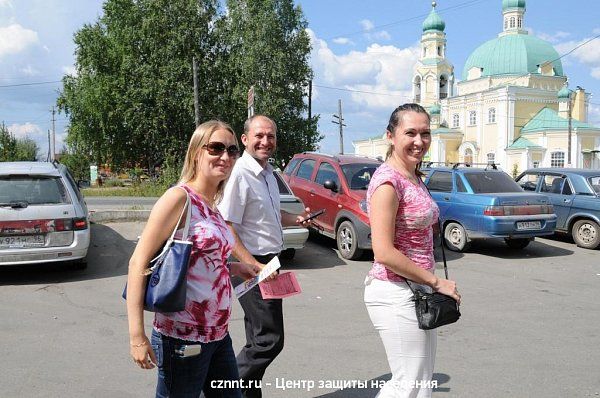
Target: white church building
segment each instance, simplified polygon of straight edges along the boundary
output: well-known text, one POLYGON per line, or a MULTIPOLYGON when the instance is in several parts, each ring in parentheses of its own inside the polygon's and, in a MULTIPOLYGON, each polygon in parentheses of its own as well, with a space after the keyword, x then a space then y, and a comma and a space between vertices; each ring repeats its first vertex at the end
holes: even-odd
MULTIPOLYGON (((589 95, 583 88, 568 89, 559 54, 550 43, 531 35, 523 29, 526 6, 526 0, 502 0, 502 31, 494 38, 480 45, 468 58, 463 69, 460 81, 455 78, 454 67, 446 57, 445 23, 435 11, 435 1, 431 12, 423 23, 420 57, 414 69, 412 81, 413 101, 427 107, 431 116, 432 144, 426 160, 437 162, 496 163, 509 173, 533 167, 569 167, 600 168, 600 128, 587 123, 589 95)), ((355 154, 371 156, 385 156, 388 144, 384 134, 379 137, 354 141, 355 154)))

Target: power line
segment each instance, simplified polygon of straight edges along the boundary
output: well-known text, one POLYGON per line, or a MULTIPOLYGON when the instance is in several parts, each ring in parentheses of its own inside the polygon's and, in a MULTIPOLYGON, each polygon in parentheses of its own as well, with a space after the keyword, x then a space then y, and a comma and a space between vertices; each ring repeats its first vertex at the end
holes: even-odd
MULTIPOLYGON (((351 36, 364 33, 368 33, 374 31, 408 22, 411 22, 416 20, 420 20, 428 16, 430 12, 418 15, 401 20, 381 25, 374 26, 369 29, 365 29, 344 34, 335 35, 324 39, 325 40, 329 40, 333 39, 347 36, 351 36)), ((459 9, 471 6, 488 0, 470 0, 453 6, 445 7, 435 11, 439 13, 442 13, 456 9, 459 9)))
POLYGON ((26 86, 32 86, 50 84, 61 83, 62 81, 63 80, 59 80, 55 81, 36 82, 28 83, 24 83, 5 85, 0 85, 0 88, 19 87, 26 86))

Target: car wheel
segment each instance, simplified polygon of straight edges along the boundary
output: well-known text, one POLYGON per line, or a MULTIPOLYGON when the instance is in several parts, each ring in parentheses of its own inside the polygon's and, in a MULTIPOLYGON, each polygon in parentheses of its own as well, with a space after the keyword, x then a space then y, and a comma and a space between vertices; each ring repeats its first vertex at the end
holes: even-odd
POLYGON ((576 244, 580 247, 589 249, 593 249, 597 248, 600 244, 600 229, 599 225, 595 222, 591 220, 583 219, 585 220, 579 220, 575 222, 572 228, 572 236, 576 244))
POLYGON ((528 246, 531 241, 531 239, 527 238, 518 238, 512 239, 506 238, 504 239, 506 244, 509 248, 518 250, 523 249, 528 246))
POLYGON ((358 248, 358 237, 354 225, 349 221, 343 221, 339 227, 336 234, 337 247, 341 255, 344 259, 354 260, 358 258, 363 254, 363 250, 358 248))
POLYGON ((470 245, 466 232, 462 226, 462 225, 452 222, 447 224, 444 230, 444 240, 448 248, 453 251, 462 252, 469 249, 470 245))
POLYGON ((296 251, 296 249, 291 248, 283 251, 281 253, 279 257, 282 259, 287 260, 291 260, 295 257, 296 251))

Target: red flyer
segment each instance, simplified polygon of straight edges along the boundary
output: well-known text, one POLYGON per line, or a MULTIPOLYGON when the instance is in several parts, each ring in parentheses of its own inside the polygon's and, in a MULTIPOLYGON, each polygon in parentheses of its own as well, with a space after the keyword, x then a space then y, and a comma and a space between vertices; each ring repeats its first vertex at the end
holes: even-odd
POLYGON ((274 280, 264 281, 259 284, 263 299, 272 299, 289 297, 290 296, 301 293, 301 289, 294 272, 282 272, 274 280))

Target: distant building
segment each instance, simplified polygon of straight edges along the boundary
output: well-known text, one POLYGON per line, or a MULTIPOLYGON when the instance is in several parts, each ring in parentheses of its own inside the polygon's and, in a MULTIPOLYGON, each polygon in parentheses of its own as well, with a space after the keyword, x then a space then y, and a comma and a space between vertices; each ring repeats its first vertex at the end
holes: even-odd
MULTIPOLYGON (((533 167, 569 167, 569 113, 571 113, 571 141, 570 150, 572 167, 600 168, 600 128, 587 123, 589 95, 582 87, 569 91, 559 55, 550 43, 530 35, 524 29, 525 0, 502 0, 503 30, 497 37, 482 44, 469 56, 463 69, 462 80, 456 83, 452 64, 445 58, 446 48, 445 23, 435 11, 435 1, 431 12, 423 24, 420 58, 415 67, 413 78, 413 100, 429 109, 431 115, 432 143, 427 160, 442 162, 495 163, 510 172, 515 166, 520 171, 533 167)), ((385 155, 387 144, 384 133, 379 139, 354 140, 355 153, 372 156, 385 155)))

